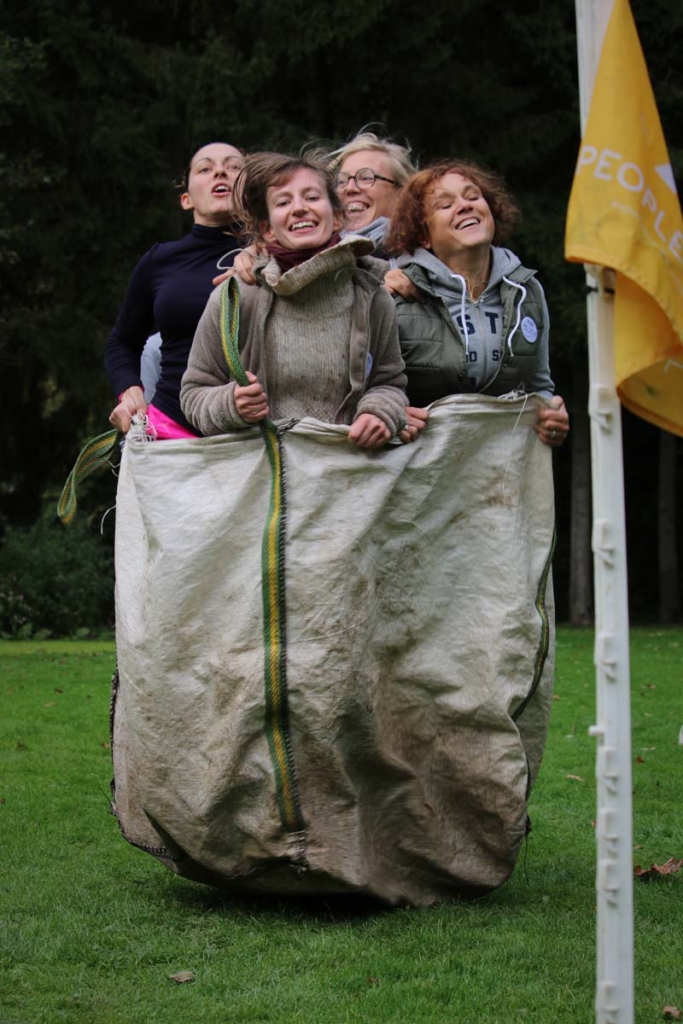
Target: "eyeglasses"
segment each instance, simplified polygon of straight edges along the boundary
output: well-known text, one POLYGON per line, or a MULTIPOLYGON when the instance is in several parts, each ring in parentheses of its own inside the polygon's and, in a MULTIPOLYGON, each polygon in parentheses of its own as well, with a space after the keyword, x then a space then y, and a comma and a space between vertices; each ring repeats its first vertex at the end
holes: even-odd
POLYGON ((397 187, 397 182, 389 178, 376 173, 368 168, 360 168, 353 176, 342 172, 337 175, 336 182, 337 189, 342 189, 347 187, 350 181, 354 181, 357 188, 363 190, 368 190, 373 186, 376 180, 383 180, 397 187))

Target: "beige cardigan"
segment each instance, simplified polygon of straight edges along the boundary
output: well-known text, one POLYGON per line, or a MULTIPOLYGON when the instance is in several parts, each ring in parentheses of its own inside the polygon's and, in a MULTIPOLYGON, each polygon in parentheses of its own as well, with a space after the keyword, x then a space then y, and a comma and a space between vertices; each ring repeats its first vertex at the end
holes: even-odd
MULTIPOLYGON (((279 303, 278 330, 286 328, 287 318, 282 316, 282 304, 305 289, 336 289, 340 274, 352 275, 353 299, 349 337, 349 385, 342 403, 334 412, 333 422, 349 423, 361 413, 371 413, 382 419, 395 435, 405 423, 406 378, 398 340, 394 302, 382 286, 385 266, 382 262, 362 255, 371 251, 372 243, 354 236, 348 236, 338 244, 283 274, 275 259, 262 263, 258 271, 262 285, 245 285, 240 282, 240 323, 239 346, 243 367, 258 376, 262 370, 268 316, 275 303, 279 303)), ((237 412, 234 401, 235 382, 231 378, 223 356, 220 337, 220 286, 211 295, 197 329, 180 392, 181 406, 189 422, 205 435, 215 435, 249 426, 237 412)), ((307 415, 306 395, 302 393, 300 419, 307 415)), ((321 323, 320 344, 330 342, 321 323)), ((292 344, 297 343, 296 324, 292 317, 292 344)))

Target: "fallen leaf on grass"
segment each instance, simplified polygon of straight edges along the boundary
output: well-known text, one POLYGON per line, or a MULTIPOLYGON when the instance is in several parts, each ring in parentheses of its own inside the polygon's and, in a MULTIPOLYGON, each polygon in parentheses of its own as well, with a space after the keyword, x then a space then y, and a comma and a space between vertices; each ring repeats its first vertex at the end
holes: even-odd
POLYGON ((583 778, 577 775, 570 774, 565 777, 568 779, 570 779, 583 782, 584 780, 583 778))
POLYGON ((60 694, 64 693, 62 692, 64 691, 60 688, 54 688, 54 692, 60 694))
POLYGON ((561 700, 560 695, 554 693, 552 699, 555 700, 561 700))
POLYGON ((372 986, 378 986, 379 984, 379 979, 375 977, 368 977, 367 982, 372 986))
POLYGON ((644 759, 642 757, 638 756, 636 759, 636 763, 641 763, 639 764, 645 763, 644 759))
POLYGON ((101 747, 106 749, 110 749, 110 743, 108 742, 102 742, 100 745, 101 747))
POLYGON ((169 979, 174 981, 179 984, 195 981, 195 976, 194 972, 190 971, 182 971, 175 974, 169 975, 169 979))
POLYGON ((636 865, 634 872, 635 876, 642 879, 649 879, 664 875, 676 873, 683 867, 683 859, 677 859, 672 857, 668 861, 661 865, 653 864, 649 868, 643 869, 640 865, 636 865))
POLYGON ((43 706, 47 708, 56 706, 56 702, 48 702, 43 704, 43 706))
POLYGON ((2 805, 6 803, 6 798, 0 798, 0 805, 2 805))
POLYGON ((656 688, 656 684, 647 684, 645 688, 651 690, 656 688))
POLYGON ((662 1012, 663 1019, 668 1020, 677 1020, 681 1019, 682 1015, 681 1010, 674 1006, 664 1006, 662 1012))

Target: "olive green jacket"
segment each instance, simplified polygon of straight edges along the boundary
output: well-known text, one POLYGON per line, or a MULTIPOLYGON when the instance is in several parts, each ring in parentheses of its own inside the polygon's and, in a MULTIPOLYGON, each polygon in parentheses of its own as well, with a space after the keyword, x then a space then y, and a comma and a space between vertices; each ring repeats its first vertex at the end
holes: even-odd
MULTIPOLYGON (((423 406, 447 395, 474 392, 467 370, 467 357, 465 341, 447 306, 426 269, 405 256, 398 265, 427 297, 423 305, 396 297, 399 338, 408 376, 408 398, 411 405, 423 406)), ((543 290, 535 277, 535 271, 517 265, 499 282, 499 293, 503 308, 502 355, 483 385, 477 391, 497 397, 518 390, 540 390, 535 382, 540 379, 548 382, 541 392, 549 396, 553 388, 548 369, 548 314, 543 290)), ((486 291, 478 302, 486 301, 486 291)))

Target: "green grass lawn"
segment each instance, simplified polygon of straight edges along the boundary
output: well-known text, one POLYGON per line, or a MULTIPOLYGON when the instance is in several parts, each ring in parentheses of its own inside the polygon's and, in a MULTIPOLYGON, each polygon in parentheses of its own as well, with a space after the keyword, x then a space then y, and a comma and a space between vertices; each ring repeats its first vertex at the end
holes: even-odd
MULTIPOLYGON (((512 880, 498 892, 479 901, 421 910, 387 910, 347 901, 303 903, 228 897, 173 876, 153 859, 125 844, 109 811, 108 698, 115 649, 111 643, 0 643, 0 933, 0 1023, 7 1024, 224 1024, 235 1022, 376 1022, 384 1024, 469 1024, 494 1021, 552 1024, 593 1022, 595 939, 594 742, 586 733, 594 718, 593 633, 559 630, 556 694, 548 749, 530 808, 534 828, 512 880), (177 984, 168 975, 184 970, 195 972, 193 983, 177 984)), ((635 862, 647 865, 683 855, 683 747, 677 744, 683 717, 683 630, 641 629, 632 633, 634 825, 635 862)), ((636 881, 636 1022, 660 1022, 665 1004, 683 1006, 683 872, 651 882, 636 881)))

